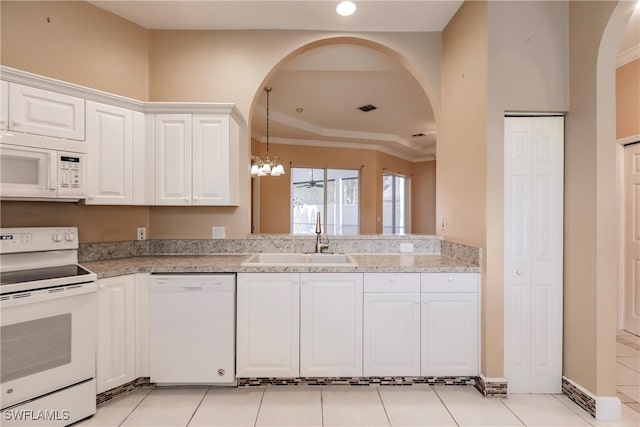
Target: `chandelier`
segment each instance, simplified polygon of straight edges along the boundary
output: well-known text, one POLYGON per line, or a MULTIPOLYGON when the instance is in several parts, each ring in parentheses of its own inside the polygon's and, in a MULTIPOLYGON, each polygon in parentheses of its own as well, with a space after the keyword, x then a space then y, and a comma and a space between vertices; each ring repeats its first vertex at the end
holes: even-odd
POLYGON ((266 113, 266 154, 264 158, 257 156, 252 156, 251 176, 278 176, 284 174, 285 172, 284 168, 280 162, 279 157, 276 155, 271 156, 269 153, 269 134, 270 130, 269 125, 269 115, 270 109, 269 105, 270 95, 272 88, 268 86, 264 87, 264 89, 267 94, 266 113))

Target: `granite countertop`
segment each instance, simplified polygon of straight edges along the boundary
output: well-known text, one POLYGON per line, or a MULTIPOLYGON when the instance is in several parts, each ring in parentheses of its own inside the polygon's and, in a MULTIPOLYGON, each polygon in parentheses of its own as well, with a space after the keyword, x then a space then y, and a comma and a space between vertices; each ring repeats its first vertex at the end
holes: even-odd
POLYGON ((477 265, 440 255, 430 254, 350 254, 359 266, 355 267, 315 266, 311 265, 302 267, 260 266, 244 267, 240 265, 254 254, 209 254, 207 255, 164 255, 131 257, 108 260, 83 262, 83 266, 97 274, 101 278, 138 273, 165 273, 178 272, 182 273, 203 272, 215 273, 226 272, 377 272, 480 272, 481 268, 477 265))

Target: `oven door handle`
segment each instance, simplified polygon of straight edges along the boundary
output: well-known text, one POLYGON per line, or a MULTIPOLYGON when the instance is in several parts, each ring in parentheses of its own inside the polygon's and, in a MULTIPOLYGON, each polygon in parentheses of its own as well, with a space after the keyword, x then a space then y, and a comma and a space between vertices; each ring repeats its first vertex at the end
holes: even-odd
POLYGON ((43 302, 63 298, 67 298, 96 292, 97 287, 95 282, 91 282, 80 285, 72 285, 64 287, 43 289, 32 291, 18 292, 13 294, 3 295, 0 296, 0 308, 3 309, 27 304, 43 302))
POLYGON ((57 190, 57 184, 58 176, 57 178, 58 169, 57 171, 58 166, 57 162, 58 154, 56 151, 49 151, 48 154, 49 166, 48 164, 49 180, 49 190, 57 190))

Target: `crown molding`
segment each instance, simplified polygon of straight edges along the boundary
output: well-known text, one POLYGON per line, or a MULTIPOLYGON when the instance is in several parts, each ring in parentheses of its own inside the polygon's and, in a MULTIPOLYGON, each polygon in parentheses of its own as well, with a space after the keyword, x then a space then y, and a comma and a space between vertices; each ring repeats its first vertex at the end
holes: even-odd
MULTIPOLYGON (((385 153, 401 159, 415 163, 418 162, 436 160, 435 146, 430 151, 418 150, 422 154, 418 157, 397 151, 392 148, 372 143, 350 142, 343 142, 328 140, 311 140, 287 138, 270 138, 269 143, 274 144, 331 148, 357 149, 366 150, 371 150, 385 153)), ((262 144, 266 141, 260 141, 262 144)))
POLYGON ((640 44, 637 45, 622 52, 618 54, 617 59, 617 68, 621 67, 639 58, 640 58, 640 44))
POLYGON ((206 103, 200 102, 196 103, 182 102, 145 102, 82 86, 16 69, 0 65, 0 79, 12 83, 24 85, 79 98, 89 101, 97 102, 145 113, 181 113, 222 114, 229 115, 240 123, 245 124, 245 119, 235 105, 231 103, 206 103))

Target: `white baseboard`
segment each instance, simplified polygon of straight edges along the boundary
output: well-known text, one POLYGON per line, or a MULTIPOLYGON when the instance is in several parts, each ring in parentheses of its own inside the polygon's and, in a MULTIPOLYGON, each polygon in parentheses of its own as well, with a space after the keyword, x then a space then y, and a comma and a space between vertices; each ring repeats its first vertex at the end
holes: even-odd
POLYGON ((600 396, 595 398, 596 400, 596 421, 617 421, 621 419, 622 413, 621 402, 619 398, 615 396, 600 396))

